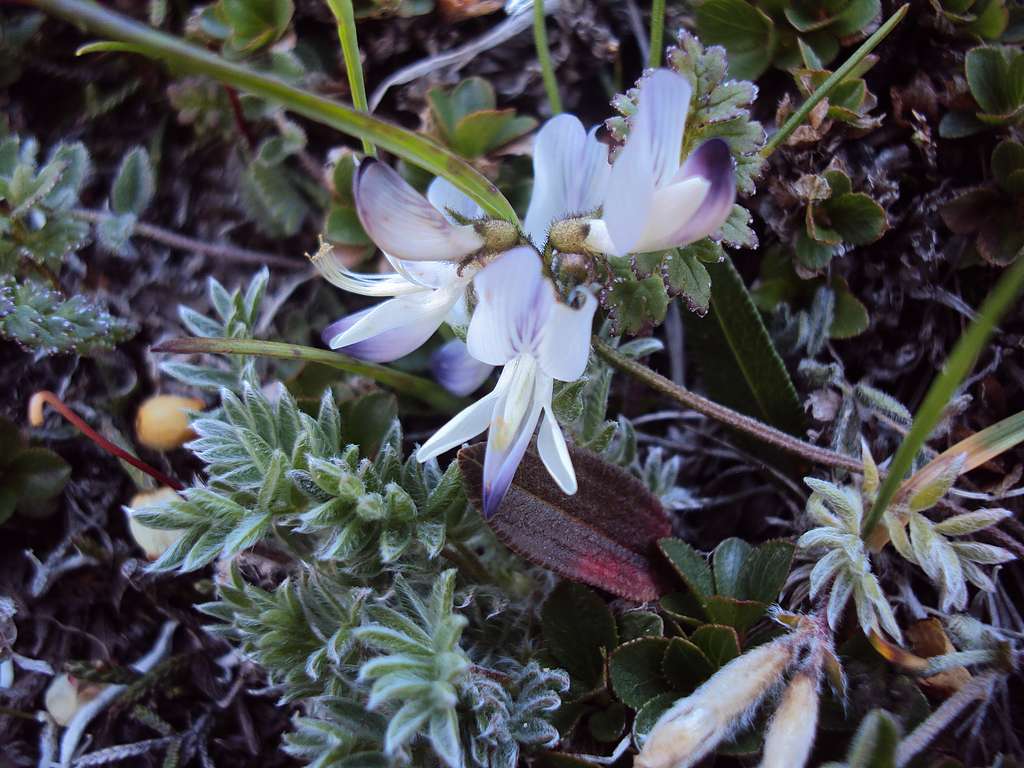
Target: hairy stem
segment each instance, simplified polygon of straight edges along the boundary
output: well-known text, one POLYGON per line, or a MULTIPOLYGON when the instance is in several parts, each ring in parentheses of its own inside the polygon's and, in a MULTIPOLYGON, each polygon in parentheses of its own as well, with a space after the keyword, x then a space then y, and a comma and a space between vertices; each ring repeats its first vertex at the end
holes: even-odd
MULTIPOLYGON (((151 224, 136 222, 132 234, 166 245, 176 250, 199 253, 219 259, 241 263, 247 263, 296 270, 304 268, 306 264, 303 260, 293 259, 278 255, 225 244, 211 243, 174 232, 151 224)), ((97 225, 113 217, 112 213, 78 208, 71 211, 73 217, 97 225)))
MULTIPOLYGON (((338 34, 343 53, 344 61, 354 107, 361 112, 369 113, 358 43, 352 0, 327 0, 327 4, 337 20, 338 34)), ((364 153, 370 156, 376 156, 376 149, 370 141, 363 137, 362 142, 364 153)))
POLYGON ((248 339, 214 338, 179 338, 165 341, 152 348, 153 352, 181 354, 208 354, 245 355, 287 359, 323 365, 372 379, 419 400, 445 413, 455 413, 465 405, 465 401, 449 393, 433 381, 385 366, 357 359, 336 351, 286 343, 248 339))
POLYGON ((675 383, 640 363, 623 355, 599 338, 593 337, 593 346, 598 355, 613 367, 642 381, 661 393, 694 410, 761 441, 817 464, 858 472, 864 470, 861 462, 845 455, 808 443, 760 421, 701 396, 675 383))
POLYGON ((184 485, 177 480, 166 475, 109 440, 97 432, 60 399, 54 392, 43 390, 34 393, 29 402, 29 423, 33 426, 40 426, 43 422, 44 405, 49 405, 106 452, 128 463, 163 484, 177 491, 184 490, 184 485))
POLYGON ((824 81, 769 139, 760 154, 767 159, 807 118, 811 112, 835 87, 840 84, 866 56, 885 39, 906 15, 909 9, 909 3, 902 6, 844 62, 845 63, 824 81))
POLYGON ((664 44, 665 0, 653 0, 651 13, 650 32, 649 67, 656 68, 661 65, 662 51, 664 44))
POLYGON ((541 69, 544 86, 552 113, 556 115, 562 112, 562 104, 550 54, 546 28, 545 0, 534 0, 533 6, 534 12, 534 22, 533 27, 535 48, 541 69))

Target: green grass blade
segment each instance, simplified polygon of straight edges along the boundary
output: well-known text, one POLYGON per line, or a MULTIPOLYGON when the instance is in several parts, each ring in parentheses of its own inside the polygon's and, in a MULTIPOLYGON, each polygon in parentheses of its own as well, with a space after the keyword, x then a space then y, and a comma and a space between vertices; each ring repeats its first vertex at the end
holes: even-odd
POLYGON ((323 365, 372 379, 397 391, 415 398, 445 413, 454 413, 466 405, 466 401, 449 393, 433 381, 385 366, 356 359, 335 351, 279 342, 243 339, 219 338, 179 338, 165 341, 152 348, 152 352, 182 354, 221 354, 246 355, 293 360, 323 365))
POLYGON ((866 538, 873 531, 902 481, 911 468, 915 457, 940 420, 947 405, 974 366, 977 359, 994 330, 997 322, 1013 304, 1024 285, 1024 258, 1019 258, 1001 277, 981 307, 977 316, 961 337, 947 359, 946 364, 934 380, 916 414, 912 425, 893 458, 874 504, 863 524, 862 533, 866 538))
POLYGON ((653 0, 651 13, 650 32, 649 67, 656 68, 661 65, 664 42, 665 0, 653 0))
POLYGON ((203 75, 279 104, 291 111, 360 139, 367 141, 449 181, 481 205, 488 214, 514 222, 518 221, 515 211, 494 184, 455 154, 425 137, 342 104, 292 86, 280 80, 223 58, 202 48, 161 32, 85 0, 32 0, 32 4, 48 13, 65 19, 90 31, 114 39, 116 48, 107 43, 84 47, 82 51, 113 50, 130 50, 158 59, 180 70, 203 75))
MULTIPOLYGON (((360 112, 369 113, 360 55, 352 0, 326 0, 337 22, 339 41, 342 47, 344 61, 354 107, 360 112)), ((376 156, 374 145, 364 138, 362 142, 365 155, 376 156)))
POLYGON ((534 10, 533 29, 536 52, 541 68, 543 82, 552 113, 556 115, 562 113, 562 105, 556 77, 551 59, 547 36, 545 4, 545 0, 534 0, 533 6, 534 10))

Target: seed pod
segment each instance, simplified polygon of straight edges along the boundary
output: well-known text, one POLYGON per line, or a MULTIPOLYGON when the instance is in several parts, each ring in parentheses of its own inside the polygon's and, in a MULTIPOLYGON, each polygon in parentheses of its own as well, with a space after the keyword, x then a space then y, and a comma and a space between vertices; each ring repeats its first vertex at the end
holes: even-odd
POLYGON ((203 410, 204 404, 200 399, 169 395, 155 395, 143 402, 137 413, 135 425, 137 438, 140 443, 155 450, 164 451, 176 449, 195 436, 189 425, 189 420, 186 410, 203 410))
MULTIPOLYGON (((142 524, 129 510, 128 515, 129 531, 137 544, 145 552, 147 559, 154 561, 180 540, 185 530, 170 530, 153 528, 142 524)), ((131 500, 129 506, 131 510, 143 509, 162 505, 178 498, 177 493, 172 489, 165 486, 156 490, 136 494, 131 500)))
POLYGON ((815 738, 819 704, 818 688, 816 676, 804 670, 794 677, 785 692, 768 729, 760 768, 802 768, 807 763, 815 738))
POLYGON ((80 709, 99 694, 104 686, 78 680, 67 674, 62 674, 55 677, 46 691, 44 698, 45 707, 56 723, 61 726, 66 726, 80 709))

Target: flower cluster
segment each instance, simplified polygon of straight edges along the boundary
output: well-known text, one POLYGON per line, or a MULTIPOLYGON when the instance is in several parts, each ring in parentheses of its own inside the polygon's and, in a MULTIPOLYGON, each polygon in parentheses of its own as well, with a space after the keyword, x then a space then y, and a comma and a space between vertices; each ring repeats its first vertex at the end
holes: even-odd
POLYGON ((386 164, 367 158, 352 179, 356 210, 364 228, 395 270, 387 275, 354 274, 338 262, 330 249, 322 249, 313 260, 326 279, 349 292, 389 299, 373 307, 344 317, 324 329, 323 338, 330 348, 370 361, 389 363, 419 348, 446 322, 458 337, 441 347, 432 358, 433 373, 449 391, 466 396, 485 383, 494 367, 503 367, 493 391, 455 416, 419 449, 417 459, 425 462, 489 429, 482 493, 485 516, 495 513, 539 424, 538 453, 553 478, 568 495, 578 487, 564 437, 552 409, 553 381, 573 382, 583 375, 589 357, 591 328, 598 301, 587 284, 559 291, 545 257, 572 252, 592 258, 682 247, 718 230, 732 209, 736 187, 733 161, 726 142, 715 138, 700 145, 685 160, 681 157, 686 117, 693 97, 689 80, 670 70, 655 70, 640 81, 628 140, 611 163, 607 146, 570 114, 554 117, 538 132, 534 152, 534 190, 523 224, 487 219, 480 207, 443 178, 433 180, 424 198, 386 164))

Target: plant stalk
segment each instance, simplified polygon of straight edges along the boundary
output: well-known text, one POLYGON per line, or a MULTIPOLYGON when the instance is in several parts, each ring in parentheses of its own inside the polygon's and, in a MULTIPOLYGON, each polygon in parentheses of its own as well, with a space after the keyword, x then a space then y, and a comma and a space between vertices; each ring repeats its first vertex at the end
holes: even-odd
POLYGON ((517 223, 515 211, 493 183, 454 153, 423 136, 357 110, 351 107, 290 85, 277 78, 253 70, 239 63, 229 61, 200 47, 159 31, 87 0, 28 0, 29 4, 97 34, 105 35, 119 42, 94 43, 80 49, 79 53, 119 51, 140 54, 158 59, 179 70, 202 75, 278 104, 295 113, 360 139, 364 139, 435 175, 445 178, 479 204, 488 214, 517 223))
POLYGON ((869 54, 886 38, 906 15, 909 9, 909 2, 902 6, 883 24, 834 72, 830 75, 784 123, 769 139, 761 151, 762 157, 767 158, 805 121, 813 109, 869 54))
POLYGON ((649 67, 656 68, 661 65, 664 42, 665 8, 666 4, 665 0, 653 0, 652 4, 650 30, 649 67))
POLYGON ((623 355, 595 335, 592 341, 595 350, 599 356, 615 368, 644 382, 654 389, 692 409, 758 440, 815 463, 859 473, 863 471, 863 464, 856 459, 806 442, 753 418, 701 396, 675 383, 640 363, 623 355))
POLYGON ((534 0, 533 4, 534 16, 533 31, 536 51, 541 70, 543 82, 551 110, 554 115, 560 114, 563 110, 556 77, 551 59, 546 28, 546 21, 545 0, 534 0))
POLYGON ((466 405, 465 401, 449 393, 433 381, 385 366, 360 360, 334 351, 280 342, 245 339, 217 338, 179 338, 165 341, 153 347, 152 352, 182 354, 216 354, 249 355, 294 360, 323 365, 370 378, 417 399, 444 413, 455 413, 466 405))
MULTIPOLYGON (((354 107, 360 112, 369 113, 364 81, 352 0, 326 0, 337 21, 339 41, 342 47, 344 61, 354 107)), ((369 140, 363 137, 362 142, 364 153, 369 156, 376 156, 376 149, 369 140)))

